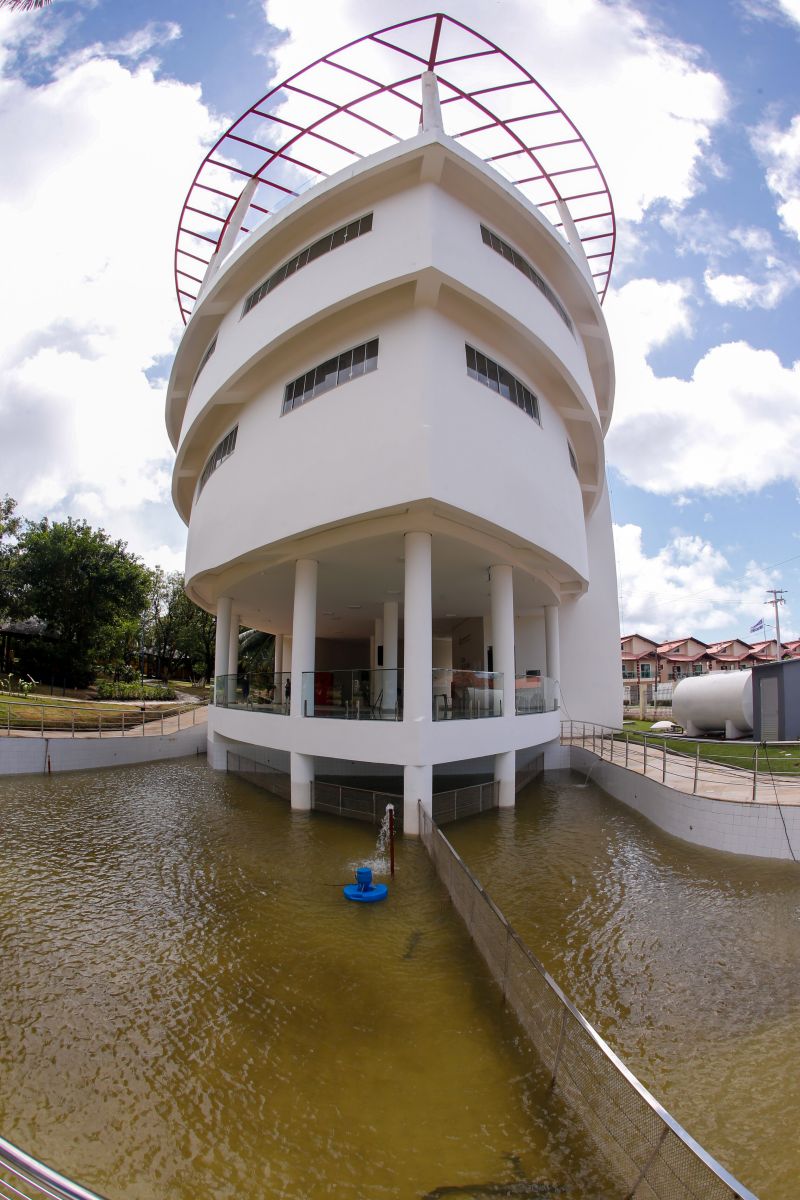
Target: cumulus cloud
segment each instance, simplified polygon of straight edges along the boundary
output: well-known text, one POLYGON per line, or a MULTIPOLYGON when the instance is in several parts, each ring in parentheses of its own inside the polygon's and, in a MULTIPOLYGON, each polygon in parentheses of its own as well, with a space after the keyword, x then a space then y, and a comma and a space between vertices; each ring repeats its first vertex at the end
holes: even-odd
POLYGON ((760 307, 766 309, 775 308, 798 283, 798 271, 788 270, 776 274, 766 282, 760 283, 741 274, 715 273, 708 268, 704 273, 704 281, 707 291, 716 303, 744 308, 760 307))
POLYGON ((607 442, 608 461, 631 483, 654 493, 684 495, 689 492, 728 493, 755 491, 776 480, 800 481, 800 361, 786 367, 772 350, 756 349, 741 340, 715 346, 700 359, 689 379, 657 375, 647 360, 651 350, 691 330, 690 284, 636 279, 609 297, 605 310, 617 352, 617 393, 614 419, 607 442))
MULTIPOLYGON (((657 199, 680 205, 697 191, 699 166, 706 156, 713 126, 725 116, 728 102, 722 79, 702 66, 696 50, 664 35, 641 12, 625 2, 610 5, 594 0, 575 0, 568 4, 554 4, 546 0, 507 0, 493 9, 488 28, 486 5, 479 0, 461 0, 451 12, 466 25, 488 33, 501 48, 518 57, 578 125, 600 161, 608 179, 619 219, 637 221, 657 199)), ((265 0, 266 19, 289 34, 274 52, 278 79, 359 35, 402 20, 428 14, 432 10, 427 0, 408 0, 401 13, 395 0, 343 0, 337 7, 336 28, 319 19, 319 6, 312 0, 265 0)))
POLYGON ((781 128, 777 123, 765 122, 752 133, 752 144, 764 167, 767 185, 778 201, 777 210, 783 226, 796 237, 800 239, 800 115, 796 115, 787 127, 781 128))
MULTIPOLYGON (((676 533, 665 546, 650 556, 644 549, 642 529, 637 525, 614 526, 622 633, 637 632, 658 641, 693 633, 703 640, 740 635, 762 614, 766 587, 773 583, 771 572, 753 562, 747 564, 743 577, 734 577, 729 562, 721 551, 699 536, 676 533)), ((791 618, 787 611, 786 626, 789 630, 791 618)))
MULTIPOLYGON (((153 63, 124 65, 117 56, 135 58, 177 35, 177 27, 164 24, 135 32, 113 51, 98 47, 60 65, 49 80, 33 87, 13 72, 14 55, 0 56, 0 154, 15 169, 0 174, 0 219, 5 230, 3 340, 0 350, 0 436, 4 449, 4 489, 14 494, 24 515, 71 510, 121 537, 123 528, 135 550, 150 557, 168 538, 178 554, 182 535, 168 503, 172 453, 163 427, 164 385, 147 379, 160 359, 173 351, 180 330, 170 274, 176 214, 187 183, 217 127, 197 88, 159 78, 153 63), (149 527, 156 506, 161 506, 161 530, 149 527)), ((0 18, 0 43, 19 51, 22 23, 0 18)))

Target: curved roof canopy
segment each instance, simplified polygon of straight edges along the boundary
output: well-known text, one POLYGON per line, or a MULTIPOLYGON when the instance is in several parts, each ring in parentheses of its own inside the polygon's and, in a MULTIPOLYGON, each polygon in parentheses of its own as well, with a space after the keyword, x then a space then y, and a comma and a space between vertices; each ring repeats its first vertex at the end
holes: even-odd
POLYGON ((197 171, 181 211, 175 249, 176 290, 184 322, 191 313, 209 261, 220 246, 231 222, 242 226, 225 237, 225 250, 318 180, 418 133, 422 112, 421 73, 432 70, 437 76, 445 132, 504 175, 558 228, 563 228, 558 201, 564 201, 587 256, 601 302, 608 287, 615 246, 614 205, 597 159, 569 117, 524 67, 478 32, 443 14, 432 14, 387 27, 352 41, 291 75, 254 104, 219 138, 197 171))

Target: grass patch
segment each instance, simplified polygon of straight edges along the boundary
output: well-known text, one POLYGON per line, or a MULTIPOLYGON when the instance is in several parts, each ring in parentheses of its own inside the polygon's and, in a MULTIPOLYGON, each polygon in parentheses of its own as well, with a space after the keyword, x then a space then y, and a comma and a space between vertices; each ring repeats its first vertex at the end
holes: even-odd
POLYGON ((634 721, 626 724, 623 733, 616 735, 615 740, 624 742, 626 734, 632 743, 644 744, 644 733, 648 733, 647 746, 661 750, 665 741, 669 751, 695 759, 698 745, 701 760, 726 766, 744 769, 749 771, 753 769, 756 748, 758 748, 758 774, 781 773, 795 776, 800 775, 800 743, 782 743, 764 748, 751 742, 725 741, 669 737, 649 732, 652 722, 634 721))

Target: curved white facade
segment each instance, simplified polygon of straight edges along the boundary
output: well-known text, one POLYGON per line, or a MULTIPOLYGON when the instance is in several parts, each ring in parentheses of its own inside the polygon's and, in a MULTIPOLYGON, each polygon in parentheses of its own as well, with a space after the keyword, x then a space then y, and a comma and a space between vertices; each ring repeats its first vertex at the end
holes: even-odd
POLYGON ((245 239, 204 285, 175 360, 168 392, 167 424, 176 452, 173 498, 189 529, 186 572, 189 595, 218 617, 217 675, 236 675, 231 649, 240 624, 276 633, 276 670, 291 671, 291 688, 256 712, 245 704, 211 709, 211 761, 223 766, 225 748, 243 743, 273 750, 279 763, 291 764, 293 805, 306 807, 313 775, 371 770, 404 773, 406 830, 416 828, 416 800, 429 803, 436 771, 491 760, 503 803, 513 803, 514 765, 557 736, 561 714, 611 725, 621 714, 615 572, 602 449, 613 397, 613 362, 608 334, 580 246, 574 250, 512 185, 435 128, 366 159, 303 194, 245 239), (313 697, 312 676, 346 669, 364 673, 361 703, 349 693, 346 721, 330 720, 313 697), (460 702, 485 719, 456 719, 453 670, 465 672, 460 702), (248 297, 288 262, 292 271, 245 312, 248 297), (548 677, 559 682, 564 714, 539 701, 548 677), (319 394, 309 394, 309 371, 318 372, 319 394), (334 233, 327 250, 304 253, 334 233), (302 403, 285 399, 294 382, 302 403))

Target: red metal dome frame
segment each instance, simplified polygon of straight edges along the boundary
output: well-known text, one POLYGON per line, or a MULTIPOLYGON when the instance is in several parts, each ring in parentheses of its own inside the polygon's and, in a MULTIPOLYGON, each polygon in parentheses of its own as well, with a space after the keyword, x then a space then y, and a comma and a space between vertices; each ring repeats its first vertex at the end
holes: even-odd
POLYGON ((181 211, 174 255, 176 290, 183 320, 187 321, 197 297, 208 262, 219 247, 240 194, 251 178, 258 181, 241 233, 246 234, 307 187, 379 150, 415 135, 421 121, 421 72, 432 71, 437 75, 445 132, 503 174, 560 229, 558 204, 565 203, 591 265, 600 303, 606 295, 614 256, 616 232, 613 204, 602 168, 572 120, 525 68, 484 36, 445 14, 436 13, 395 24, 361 37, 321 57, 277 85, 249 109, 217 140, 197 171, 181 211))

